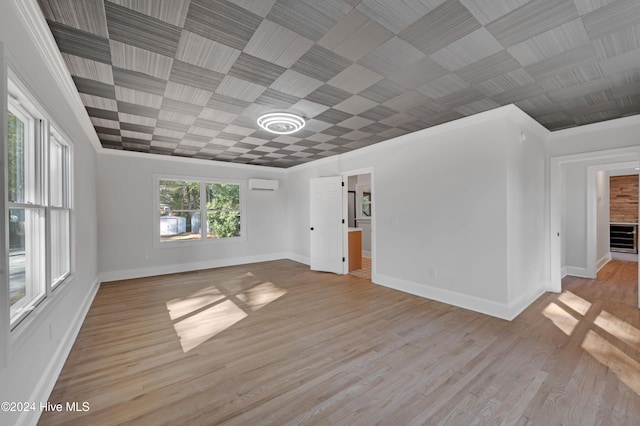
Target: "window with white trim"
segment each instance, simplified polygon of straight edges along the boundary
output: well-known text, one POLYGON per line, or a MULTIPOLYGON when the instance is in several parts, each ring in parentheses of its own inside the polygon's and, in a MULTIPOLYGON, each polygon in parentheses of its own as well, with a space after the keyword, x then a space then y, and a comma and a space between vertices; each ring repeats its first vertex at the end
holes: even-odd
POLYGON ((11 89, 8 101, 8 119, 6 151, 7 165, 7 193, 6 204, 8 224, 8 267, 10 311, 10 323, 12 327, 17 324, 51 293, 52 289, 70 275, 71 254, 70 230, 71 212, 69 184, 70 146, 23 94, 17 92, 15 84, 8 84, 11 89))
POLYGON ((160 243, 167 243, 238 239, 244 239, 242 204, 244 185, 238 182, 220 181, 204 179, 182 179, 157 177, 157 196, 158 234, 160 243))
POLYGON ((70 197, 69 190, 70 149, 59 133, 51 129, 49 140, 49 194, 50 200, 48 208, 50 213, 49 218, 50 240, 50 282, 52 287, 58 286, 70 273, 71 263, 70 255, 71 251, 71 231, 70 227, 71 217, 70 197))

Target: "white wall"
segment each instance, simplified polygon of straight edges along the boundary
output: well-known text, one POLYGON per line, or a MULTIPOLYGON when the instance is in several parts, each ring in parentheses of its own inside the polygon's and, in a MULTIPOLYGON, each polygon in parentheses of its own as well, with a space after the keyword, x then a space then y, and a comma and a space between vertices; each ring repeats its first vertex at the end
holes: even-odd
POLYGON ((546 234, 545 183, 546 169, 544 140, 547 134, 546 130, 520 111, 514 111, 510 116, 508 137, 506 143, 508 152, 507 169, 507 244, 508 302, 512 311, 519 312, 525 308, 542 293, 547 286, 546 264, 547 254, 546 234))
MULTIPOLYGON (((373 167, 373 189, 375 196, 373 216, 376 228, 374 282, 500 316, 509 317, 509 295, 507 281, 507 169, 508 113, 512 107, 508 107, 404 136, 366 149, 291 169, 289 173, 288 221, 291 225, 290 249, 298 259, 309 259, 309 206, 308 178, 335 175, 351 170, 373 167)), ((533 160, 523 160, 522 165, 536 169, 531 181, 523 181, 524 187, 535 186, 535 197, 543 196, 544 171, 542 146, 537 146, 533 160)), ((544 220, 540 210, 535 209, 536 220, 544 220)), ((532 140, 531 144, 541 144, 540 140, 532 140)), ((537 251, 539 241, 535 240, 537 251)))
POLYGON ((504 243, 506 238, 505 219, 505 159, 504 144, 506 127, 498 120, 490 120, 486 122, 455 129, 435 135, 424 135, 420 132, 408 136, 401 145, 374 152, 366 156, 375 170, 375 214, 377 237, 377 272, 383 276, 380 282, 398 280, 502 303, 506 302, 505 281, 506 250, 504 243), (421 190, 417 191, 414 184, 419 182, 421 190))
POLYGON ((366 174, 357 175, 357 184, 360 185, 366 186, 371 185, 371 174, 368 173, 366 174))
POLYGON ((586 168, 591 162, 578 162, 566 164, 562 166, 562 173, 564 186, 562 190, 564 196, 563 201, 565 216, 564 227, 561 232, 564 237, 563 239, 565 255, 562 266, 567 274, 583 276, 586 274, 587 262, 587 249, 586 244, 587 222, 586 216, 587 202, 587 182, 586 184, 587 175, 586 168))
MULTIPOLYGON (((10 2, 4 1, 0 3, 0 39, 19 68, 18 73, 22 76, 36 100, 73 143, 74 163, 74 214, 76 227, 73 239, 75 246, 75 265, 73 278, 61 286, 11 333, 6 367, 0 367, 0 401, 32 401, 38 403, 46 400, 70 349, 86 309, 97 287, 97 238, 96 209, 96 153, 74 113, 64 101, 63 93, 52 83, 53 79, 36 46, 27 34, 10 2)), ((40 413, 26 412, 21 416, 17 413, 0 412, 0 424, 34 423, 40 413)), ((2 98, 6 100, 6 93, 1 93, 2 98)))
POLYGON ((597 245, 596 249, 597 259, 597 267, 598 269, 611 259, 610 248, 610 232, 609 217, 610 213, 609 174, 606 170, 601 170, 596 173, 596 201, 597 205, 596 210, 597 236, 597 245))
POLYGON ((358 176, 356 175, 352 176, 349 176, 348 179, 348 190, 351 191, 355 191, 356 189, 356 185, 358 181, 358 176))
POLYGON ((638 136, 640 133, 640 115, 637 115, 598 123, 559 131, 552 132, 546 142, 547 158, 597 151, 628 147, 632 147, 640 145, 640 140, 638 136))
POLYGON ((286 256, 287 245, 286 200, 287 185, 284 171, 279 169, 248 166, 229 165, 217 162, 169 158, 159 156, 112 153, 106 150, 98 158, 98 212, 99 268, 103 281, 168 273, 280 258, 286 256), (245 181, 251 178, 275 179, 280 181, 280 188, 276 191, 251 191, 247 188, 245 201, 246 241, 240 242, 217 241, 211 244, 158 247, 154 246, 154 237, 159 228, 154 221, 154 174, 220 179, 231 179, 245 181))

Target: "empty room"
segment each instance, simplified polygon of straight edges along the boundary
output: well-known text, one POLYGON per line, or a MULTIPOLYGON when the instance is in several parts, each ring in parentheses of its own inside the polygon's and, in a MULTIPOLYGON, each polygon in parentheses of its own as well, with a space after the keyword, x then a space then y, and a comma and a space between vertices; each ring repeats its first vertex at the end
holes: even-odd
POLYGON ((0 183, 0 424, 14 425, 184 425, 465 425, 472 424, 539 425, 638 424, 640 413, 640 306, 638 264, 638 171, 640 167, 640 2, 633 0, 8 0, 0 2, 0 129, 2 152, 0 183))

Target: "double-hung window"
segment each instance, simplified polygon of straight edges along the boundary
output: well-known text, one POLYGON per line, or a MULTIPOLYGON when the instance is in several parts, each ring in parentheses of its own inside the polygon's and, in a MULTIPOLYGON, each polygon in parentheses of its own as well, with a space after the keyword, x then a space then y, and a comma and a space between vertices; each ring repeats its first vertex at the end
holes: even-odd
POLYGON ((8 112, 7 145, 9 242, 9 281, 11 322, 14 322, 45 296, 45 224, 45 199, 42 189, 43 179, 42 168, 43 164, 42 151, 42 132, 41 123, 19 105, 14 102, 9 102, 8 112))
POLYGON ((8 102, 8 118, 6 152, 7 165, 6 208, 8 227, 8 269, 10 316, 10 322, 13 327, 51 293, 52 289, 70 274, 71 253, 70 230, 71 213, 69 183, 70 147, 33 105, 18 99, 27 99, 22 95, 10 96, 8 102))
POLYGON ((226 239, 242 240, 245 236, 242 211, 242 200, 244 185, 239 182, 219 181, 204 179, 181 179, 158 177, 157 182, 157 197, 158 227, 159 243, 194 241, 208 241, 226 239))
POLYGON ((58 285, 70 274, 71 262, 70 256, 71 252, 70 229, 71 213, 69 187, 70 169, 70 149, 59 133, 51 128, 49 140, 49 208, 50 250, 50 283, 52 288, 58 285))

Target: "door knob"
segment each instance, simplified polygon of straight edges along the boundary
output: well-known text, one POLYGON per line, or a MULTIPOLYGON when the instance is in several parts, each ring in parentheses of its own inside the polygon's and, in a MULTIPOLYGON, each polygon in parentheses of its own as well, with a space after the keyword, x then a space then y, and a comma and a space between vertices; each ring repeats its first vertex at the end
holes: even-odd
POLYGON ((314 227, 311 227, 310 230, 313 231, 314 229, 314 227))

